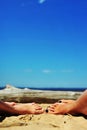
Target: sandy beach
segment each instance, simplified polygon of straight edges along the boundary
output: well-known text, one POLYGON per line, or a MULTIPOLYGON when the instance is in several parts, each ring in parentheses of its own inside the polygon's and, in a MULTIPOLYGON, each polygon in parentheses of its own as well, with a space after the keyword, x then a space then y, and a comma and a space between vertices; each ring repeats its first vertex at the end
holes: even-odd
MULTIPOLYGON (((12 116, 6 117, 8 116, 0 116, 0 130, 78 130, 76 129, 83 130, 87 130, 87 119, 84 117, 80 115, 79 116, 65 115, 56 115, 45 113, 39 115, 25 114, 27 115, 12 116)), ((13 101, 22 102, 20 101, 27 102, 36 101, 38 103, 45 109, 54 102, 59 100, 60 99, 64 97, 64 98, 69 99, 75 99, 82 93, 78 92, 52 92, 54 91, 49 92, 37 91, 25 90, 15 89, 14 87, 10 86, 8 88, 7 86, 4 90, 0 90, 0 100, 7 101, 13 101)))

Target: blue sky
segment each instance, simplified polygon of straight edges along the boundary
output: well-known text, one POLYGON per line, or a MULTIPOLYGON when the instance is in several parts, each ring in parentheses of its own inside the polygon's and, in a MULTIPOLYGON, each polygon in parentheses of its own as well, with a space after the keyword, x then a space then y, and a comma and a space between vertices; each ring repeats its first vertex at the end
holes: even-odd
POLYGON ((0 3, 0 86, 7 85, 5 84, 10 84, 18 86, 24 86, 45 87, 87 87, 87 0, 81 0, 78 1, 74 0, 37 0, 1 0, 0 3))

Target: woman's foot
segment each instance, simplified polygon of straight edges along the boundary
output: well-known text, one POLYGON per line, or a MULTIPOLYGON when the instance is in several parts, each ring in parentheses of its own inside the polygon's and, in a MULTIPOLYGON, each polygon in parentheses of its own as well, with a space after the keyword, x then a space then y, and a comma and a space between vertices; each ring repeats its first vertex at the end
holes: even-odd
POLYGON ((57 102, 48 107, 48 109, 49 113, 58 114, 65 114, 69 112, 71 110, 68 110, 72 107, 70 105, 73 103, 75 103, 75 100, 67 100, 63 99, 61 100, 60 100, 57 102))
POLYGON ((69 100, 61 99, 63 100, 59 100, 58 103, 74 103, 76 101, 74 100, 69 100))
POLYGON ((62 103, 55 103, 51 105, 48 109, 49 113, 54 114, 66 114, 70 113, 71 109, 72 109, 70 103, 66 103, 60 102, 62 103))
POLYGON ((12 107, 16 110, 14 111, 17 111, 18 114, 41 114, 45 111, 42 109, 42 107, 35 103, 28 103, 24 104, 16 104, 12 107))
POLYGON ((48 112, 52 114, 70 114, 74 115, 81 114, 87 115, 87 105, 86 105, 83 107, 80 103, 80 107, 78 104, 75 100, 61 100, 60 104, 59 102, 53 104, 48 108, 48 112))

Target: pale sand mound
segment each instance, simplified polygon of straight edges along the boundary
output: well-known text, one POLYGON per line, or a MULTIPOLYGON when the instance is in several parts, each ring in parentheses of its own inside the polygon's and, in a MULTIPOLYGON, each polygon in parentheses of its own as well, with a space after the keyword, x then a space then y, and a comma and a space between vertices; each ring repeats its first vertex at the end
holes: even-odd
MULTIPOLYGON (((49 114, 43 113, 45 114, 37 115, 24 115, 16 116, 6 117, 0 124, 0 130, 79 130, 77 129, 82 130, 87 130, 87 120, 83 117, 81 116, 77 117, 69 115, 55 115, 49 114)), ((47 105, 41 105, 44 106, 45 109, 47 105)))

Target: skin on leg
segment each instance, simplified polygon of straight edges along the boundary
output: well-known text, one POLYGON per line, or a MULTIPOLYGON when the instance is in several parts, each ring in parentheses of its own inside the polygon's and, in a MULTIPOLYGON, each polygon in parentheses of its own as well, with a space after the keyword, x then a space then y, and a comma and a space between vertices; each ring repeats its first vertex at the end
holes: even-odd
POLYGON ((85 90, 81 96, 76 100, 77 108, 76 106, 77 111, 83 114, 87 115, 87 90, 85 90))
POLYGON ((14 102, 4 102, 10 106, 13 106, 17 104, 14 102))
POLYGON ((44 112, 42 108, 42 107, 35 103, 26 103, 22 104, 24 103, 18 103, 20 104, 17 103, 3 102, 0 101, 0 113, 6 112, 6 113, 14 115, 17 114, 40 114, 44 112))
POLYGON ((0 101, 0 113, 5 112, 11 114, 16 114, 18 112, 15 110, 14 109, 11 105, 8 104, 10 103, 5 102, 7 103, 0 101))
POLYGON ((68 114, 66 113, 73 114, 77 114, 81 113, 85 115, 87 115, 87 90, 85 91, 84 91, 82 95, 75 101, 71 100, 62 100, 62 102, 60 103, 55 103, 49 107, 49 113, 56 114, 68 114))

